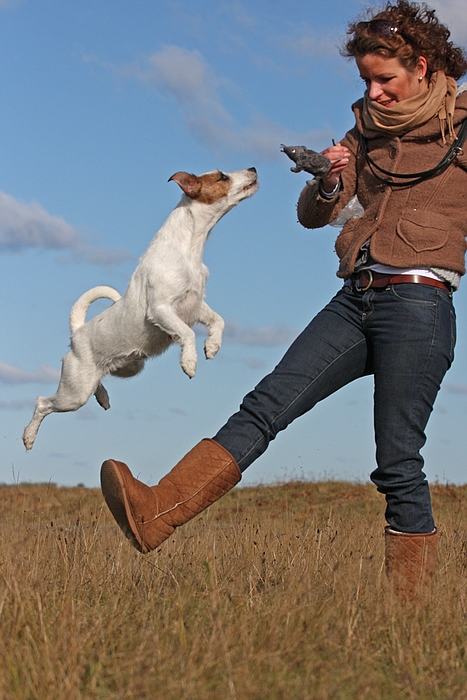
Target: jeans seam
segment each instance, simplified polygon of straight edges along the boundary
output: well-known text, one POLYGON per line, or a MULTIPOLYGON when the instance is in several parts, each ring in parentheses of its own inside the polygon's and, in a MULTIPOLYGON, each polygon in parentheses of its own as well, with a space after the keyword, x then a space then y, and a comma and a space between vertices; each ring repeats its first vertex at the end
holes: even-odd
POLYGON ((450 367, 454 360, 454 356, 456 341, 456 322, 455 313, 453 308, 451 308, 449 314, 450 312, 450 331, 451 335, 450 354, 450 367))
MULTIPOLYGON (((427 371, 436 341, 437 331, 437 325, 439 310, 439 296, 437 296, 437 300, 433 303, 434 307, 434 314, 431 338, 429 350, 427 354, 422 377, 419 385, 421 390, 425 383, 427 375, 427 371)), ((415 407, 420 412, 421 391, 419 391, 417 400, 412 407, 411 415, 410 416, 412 423, 414 422, 415 407)), ((421 503, 424 514, 429 517, 432 517, 432 513, 431 500, 429 505, 427 502, 421 503)), ((422 469, 424 465, 424 459, 419 449, 418 452, 422 461, 422 469)), ((423 430, 426 439, 426 425, 423 430)), ((415 452, 415 446, 412 444, 412 452, 415 452)), ((414 439, 414 434, 412 430, 412 442, 414 439)), ((432 404, 431 411, 434 409, 432 404)), ((415 423, 419 424, 418 419, 415 423)))

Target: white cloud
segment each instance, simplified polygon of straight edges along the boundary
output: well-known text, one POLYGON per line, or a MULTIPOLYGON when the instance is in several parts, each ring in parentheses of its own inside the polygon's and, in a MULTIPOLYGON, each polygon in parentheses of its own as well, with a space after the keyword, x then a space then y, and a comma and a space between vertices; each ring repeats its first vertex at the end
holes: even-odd
POLYGON ((234 320, 231 319, 226 322, 224 334, 224 338, 226 342, 248 345, 269 346, 269 347, 289 344, 296 336, 298 333, 284 324, 277 324, 274 326, 250 327, 248 326, 242 327, 234 320))
MULTIPOLYGON (((143 66, 134 65, 117 68, 105 63, 99 63, 102 67, 113 70, 124 77, 137 80, 147 85, 154 87, 164 96, 175 100, 189 129, 199 140, 220 151, 233 150, 268 160, 280 159, 280 143, 315 142, 326 134, 312 131, 299 135, 273 122, 266 117, 250 109, 250 123, 246 126, 240 125, 223 105, 221 90, 228 88, 231 95, 240 93, 238 88, 225 78, 218 77, 199 51, 195 50, 191 51, 178 46, 168 45, 148 57, 143 66)), ((243 104, 242 111, 246 111, 243 104)))
POLYGON ((177 46, 166 46, 160 52, 152 54, 147 60, 148 68, 141 74, 144 79, 160 88, 164 92, 172 95, 181 103, 192 104, 196 103, 210 107, 219 108, 217 93, 220 83, 200 52, 196 50, 191 51, 177 46))
POLYGON ((61 217, 49 214, 39 203, 33 202, 28 204, 20 201, 8 194, 0 191, 0 253, 4 251, 12 252, 33 248, 67 251, 89 263, 102 265, 120 262, 128 258, 129 254, 122 250, 106 250, 87 245, 77 231, 61 217))
POLYGON ((39 364, 37 371, 26 371, 17 366, 8 364, 0 361, 0 383, 9 384, 42 383, 55 383, 59 380, 60 374, 59 370, 43 364, 39 364))
POLYGON ((13 250, 32 247, 39 247, 60 249, 61 248, 72 248, 78 244, 78 236, 74 229, 61 218, 49 215, 38 203, 24 204, 10 195, 0 191, 0 249, 13 250))

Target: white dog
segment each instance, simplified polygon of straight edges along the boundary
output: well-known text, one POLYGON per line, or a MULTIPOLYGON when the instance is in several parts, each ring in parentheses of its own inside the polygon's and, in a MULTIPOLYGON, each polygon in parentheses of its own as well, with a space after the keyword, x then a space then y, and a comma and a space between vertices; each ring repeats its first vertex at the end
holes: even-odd
POLYGON ((202 260, 205 243, 212 228, 231 208, 258 190, 257 175, 255 167, 227 173, 215 171, 197 177, 181 171, 171 177, 184 191, 181 201, 158 232, 140 261, 123 296, 111 287, 99 286, 84 293, 73 306, 70 314, 71 348, 63 360, 59 386, 54 396, 37 398, 33 418, 22 435, 26 449, 31 449, 42 420, 52 412, 75 411, 84 405, 93 393, 101 406, 106 409, 110 407, 108 395, 100 380, 107 374, 130 378, 142 370, 148 357, 161 354, 174 342, 181 346, 180 366, 189 377, 196 375, 197 355, 193 325, 198 322, 209 328, 205 346, 206 359, 212 359, 221 346, 224 322, 204 301, 205 289, 208 271, 202 260), (90 304, 98 298, 109 298, 114 304, 86 323, 85 316, 90 304))

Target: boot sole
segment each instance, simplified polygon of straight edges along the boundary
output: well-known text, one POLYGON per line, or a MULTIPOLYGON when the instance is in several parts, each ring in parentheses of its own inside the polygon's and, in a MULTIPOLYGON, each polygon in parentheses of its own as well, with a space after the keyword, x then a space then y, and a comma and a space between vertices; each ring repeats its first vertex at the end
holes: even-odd
POLYGON ((149 550, 144 543, 140 536, 129 505, 124 480, 120 473, 117 463, 113 460, 107 460, 102 464, 101 471, 101 488, 106 502, 117 523, 125 535, 137 550, 144 554, 148 553, 149 550))

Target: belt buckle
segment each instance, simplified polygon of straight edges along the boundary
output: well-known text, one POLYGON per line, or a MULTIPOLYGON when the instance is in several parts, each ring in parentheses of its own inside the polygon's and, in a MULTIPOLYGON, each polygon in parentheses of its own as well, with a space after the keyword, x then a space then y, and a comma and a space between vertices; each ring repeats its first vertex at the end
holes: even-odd
POLYGON ((369 279, 368 283, 364 286, 359 285, 359 279, 355 280, 355 287, 356 291, 360 292, 364 292, 368 290, 371 286, 374 280, 373 274, 372 270, 364 270, 366 271, 362 271, 361 275, 366 274, 368 274, 369 279))

